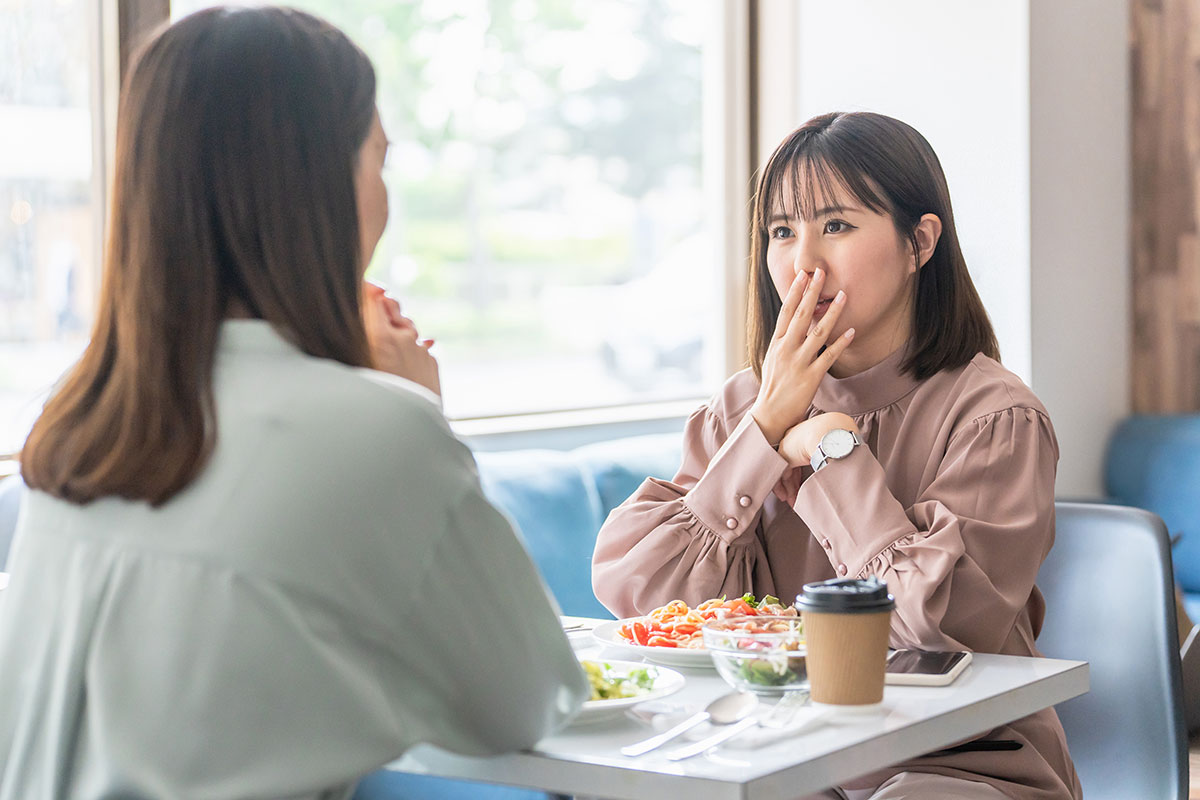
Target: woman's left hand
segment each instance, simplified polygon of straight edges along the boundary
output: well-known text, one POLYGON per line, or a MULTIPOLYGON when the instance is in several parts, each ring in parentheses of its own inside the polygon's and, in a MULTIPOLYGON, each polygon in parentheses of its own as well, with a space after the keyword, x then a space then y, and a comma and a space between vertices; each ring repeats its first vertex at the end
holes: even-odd
POLYGON ((387 296, 382 288, 368 282, 364 286, 364 302, 363 313, 366 332, 374 367, 418 383, 437 394, 441 394, 439 369, 437 360, 428 352, 434 341, 430 339, 420 340, 413 322, 401 313, 399 303, 387 296))
POLYGON ((858 433, 857 425, 851 417, 841 412, 828 412, 814 416, 794 426, 786 432, 777 450, 792 467, 809 466, 812 456, 824 435, 832 430, 843 429, 858 433))

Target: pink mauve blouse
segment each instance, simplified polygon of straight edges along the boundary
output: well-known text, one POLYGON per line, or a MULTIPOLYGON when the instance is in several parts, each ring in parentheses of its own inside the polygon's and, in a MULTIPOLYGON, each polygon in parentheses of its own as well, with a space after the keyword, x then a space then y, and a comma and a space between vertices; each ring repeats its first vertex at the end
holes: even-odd
MULTIPOLYGON (((919 381, 900 371, 903 348, 869 370, 843 379, 825 376, 808 415, 840 410, 855 419, 865 444, 815 474, 807 466, 794 508, 780 502, 771 491, 788 467, 748 414, 760 384, 749 369, 734 375, 710 403, 693 414, 685 428, 682 465, 672 482, 651 478, 610 515, 598 535, 593 564, 595 596, 619 617, 643 614, 678 597, 691 605, 719 595, 772 594, 791 602, 806 583, 840 576, 880 576, 896 599, 890 642, 892 646, 1038 656, 1035 640, 1044 616, 1044 601, 1034 581, 1054 538, 1054 485, 1058 447, 1047 412, 1029 388, 997 362, 979 354, 968 365, 919 381)), ((983 739, 1014 739, 1025 745, 1018 751, 962 753, 942 758, 918 758, 851 782, 850 788, 874 787, 899 771, 923 771, 983 781, 1020 800, 1081 798, 1081 790, 1056 713, 1050 708, 984 734, 983 739)))

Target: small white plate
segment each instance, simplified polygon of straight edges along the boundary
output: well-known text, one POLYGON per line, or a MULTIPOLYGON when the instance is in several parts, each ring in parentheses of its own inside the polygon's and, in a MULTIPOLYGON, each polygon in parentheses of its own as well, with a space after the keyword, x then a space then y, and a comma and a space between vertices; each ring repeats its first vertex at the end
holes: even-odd
POLYGON ((653 687, 649 692, 633 697, 585 701, 581 711, 572 722, 572 725, 590 723, 612 718, 620 715, 627 709, 640 703, 663 698, 682 689, 687 679, 677 671, 657 666, 649 666, 642 662, 624 661, 594 658, 581 659, 607 665, 612 673, 619 675, 626 675, 633 670, 646 669, 651 671, 654 676, 653 687))
POLYGON ((620 626, 633 622, 633 618, 603 622, 592 630, 594 638, 606 646, 617 648, 631 655, 635 655, 660 664, 691 668, 704 668, 715 669, 710 653, 705 648, 676 648, 656 646, 652 647, 639 645, 622 638, 619 633, 620 626))

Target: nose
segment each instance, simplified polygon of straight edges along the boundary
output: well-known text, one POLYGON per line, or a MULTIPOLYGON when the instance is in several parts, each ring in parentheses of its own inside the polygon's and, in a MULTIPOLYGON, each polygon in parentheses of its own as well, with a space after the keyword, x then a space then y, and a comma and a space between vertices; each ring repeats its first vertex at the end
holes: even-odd
POLYGON ((793 278, 799 276, 801 272, 807 273, 810 278, 818 267, 828 273, 828 269, 821 244, 820 236, 802 229, 796 235, 796 244, 794 249, 793 278))

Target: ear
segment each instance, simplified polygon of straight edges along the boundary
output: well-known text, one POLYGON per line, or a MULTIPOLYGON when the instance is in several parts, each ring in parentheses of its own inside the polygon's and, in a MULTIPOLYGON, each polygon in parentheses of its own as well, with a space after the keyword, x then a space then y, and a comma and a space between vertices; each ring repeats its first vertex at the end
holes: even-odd
POLYGON ((933 214, 924 214, 918 222, 914 230, 917 247, 917 256, 914 271, 923 267, 932 255, 940 238, 942 230, 942 223, 939 217, 933 214))

